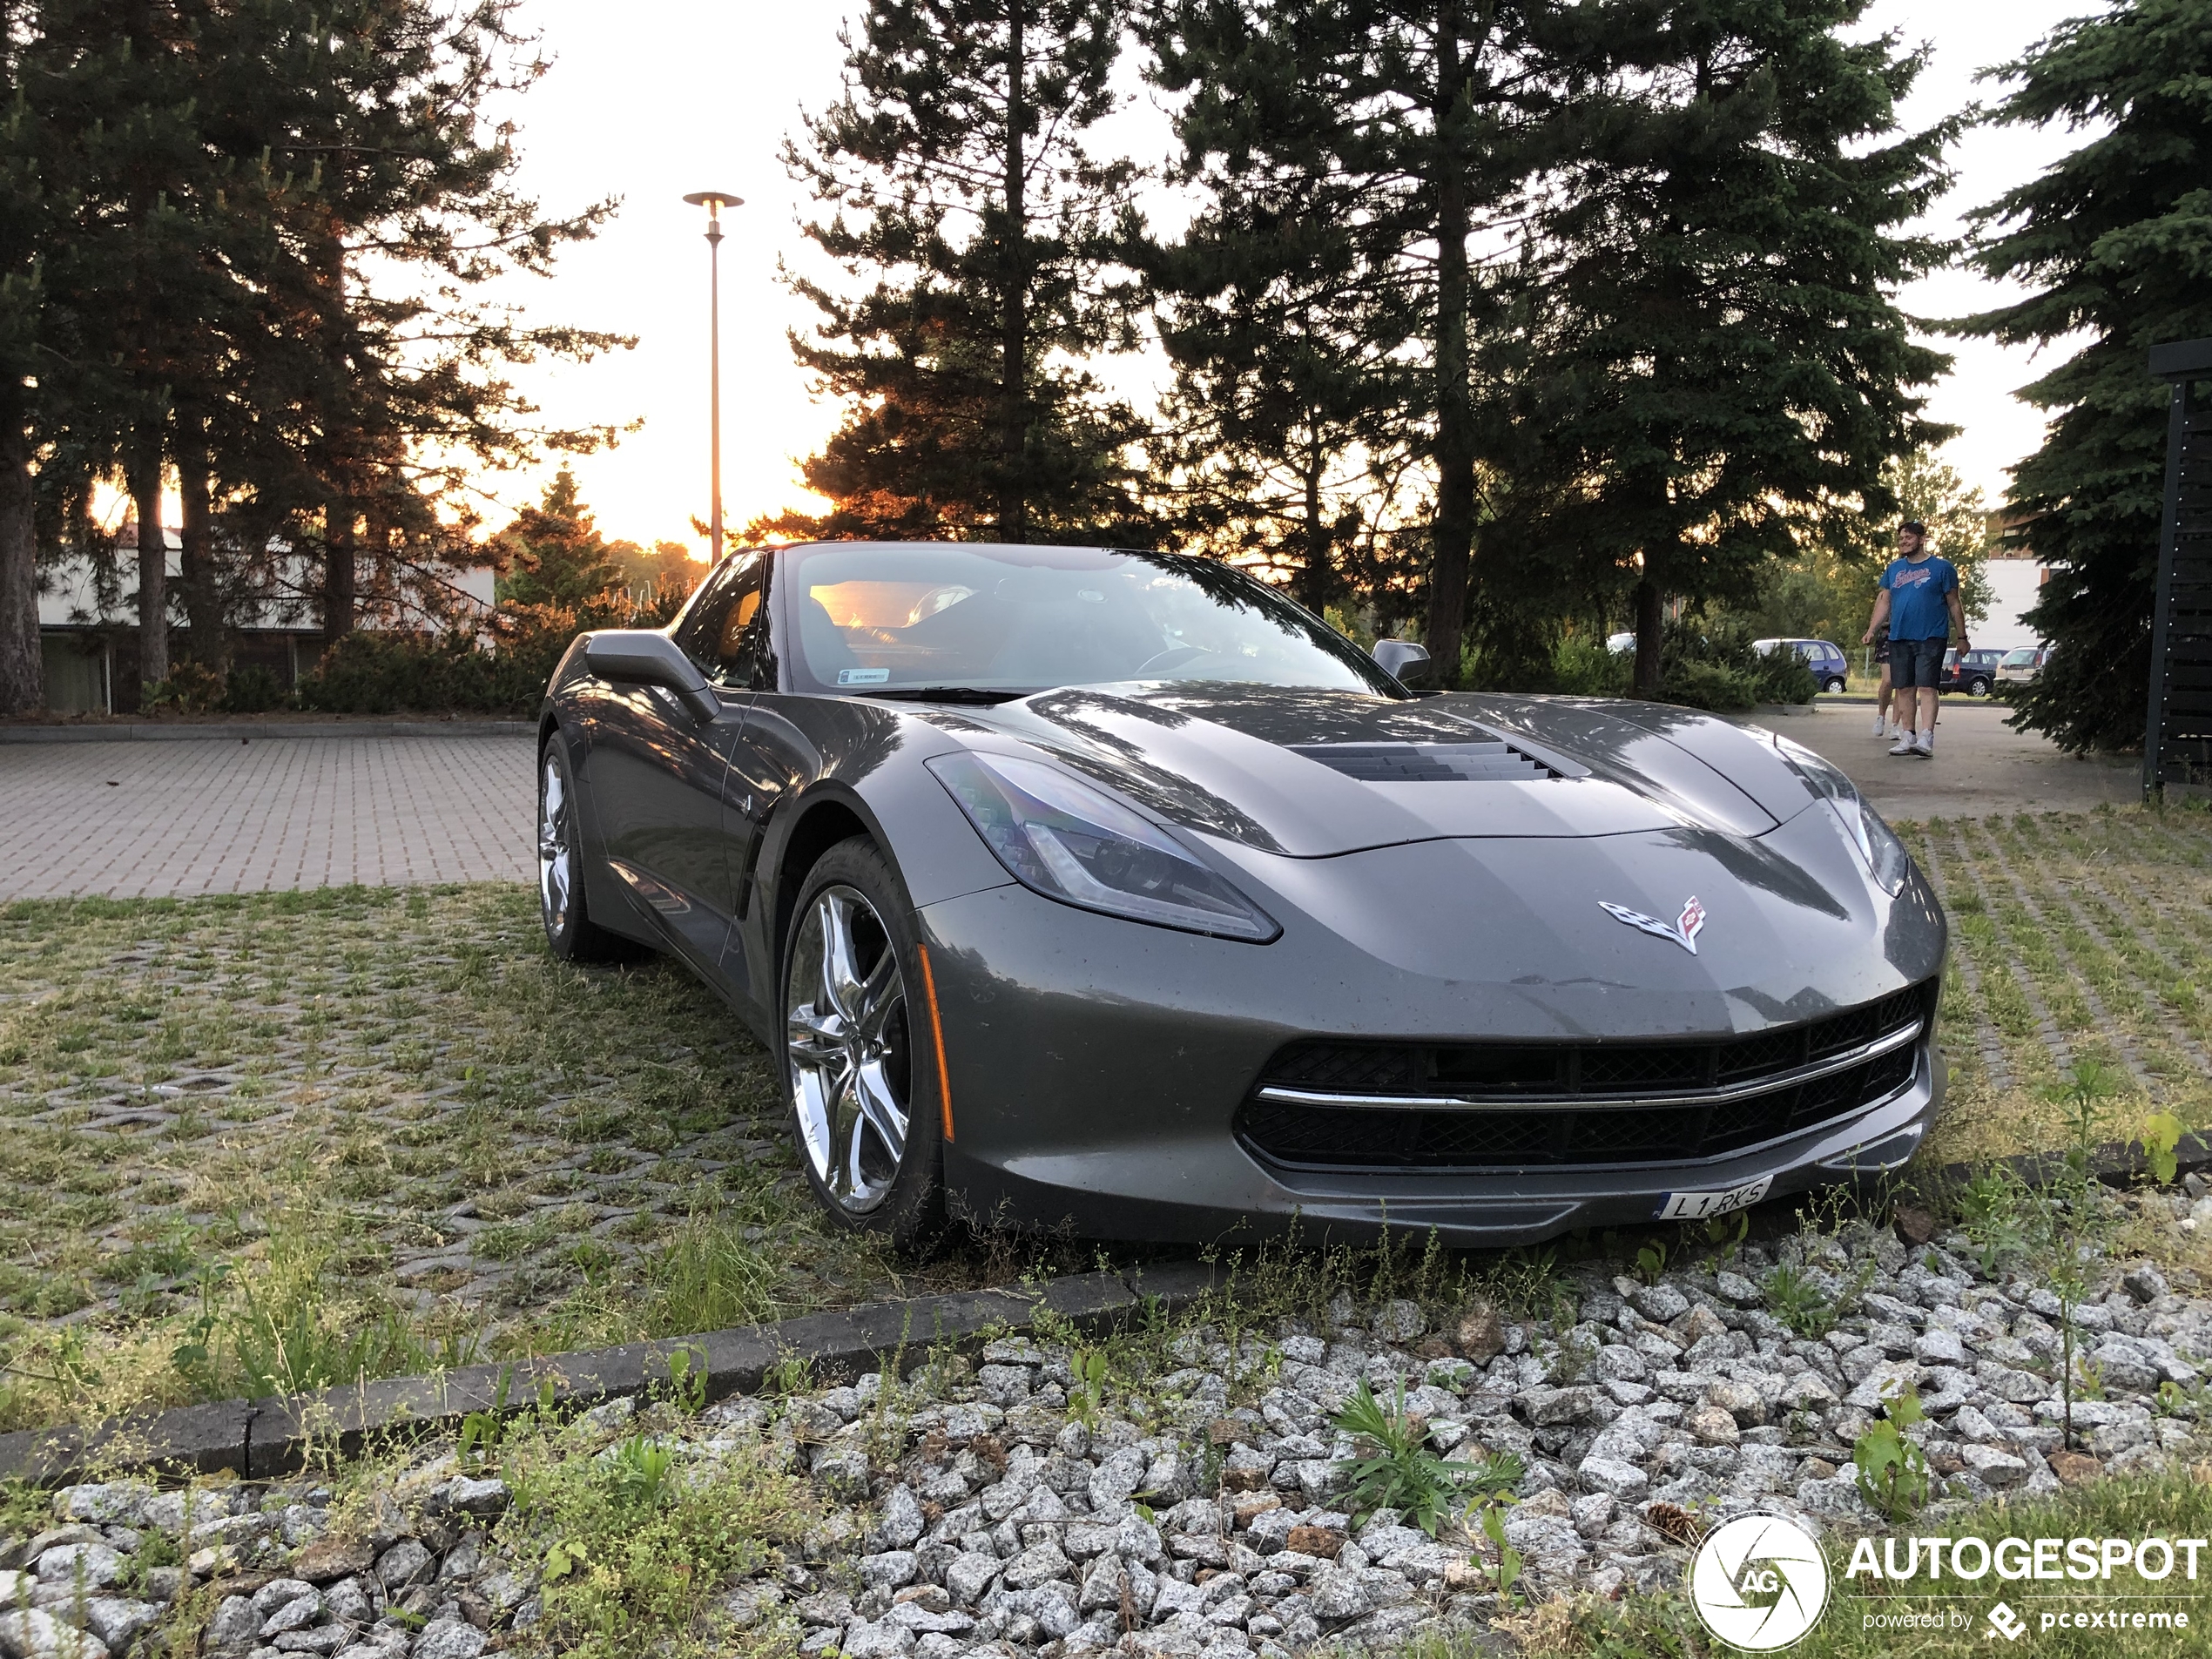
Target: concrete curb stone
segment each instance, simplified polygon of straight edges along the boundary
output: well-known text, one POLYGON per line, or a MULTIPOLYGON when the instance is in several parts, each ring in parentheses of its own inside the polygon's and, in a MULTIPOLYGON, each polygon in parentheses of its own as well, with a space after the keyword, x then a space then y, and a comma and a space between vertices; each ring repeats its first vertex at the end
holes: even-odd
POLYGON ((94 1466, 125 1473, 234 1474, 246 1480, 266 1480, 298 1469, 310 1440, 352 1457, 382 1432, 453 1427, 469 1413, 494 1411, 505 1402, 535 1404, 549 1384, 552 1403, 571 1406, 643 1395, 670 1382, 674 1355, 689 1353, 691 1378, 704 1377, 707 1400, 756 1391, 779 1364, 797 1356, 826 1372, 865 1372, 901 1355, 911 1365, 946 1341, 970 1348, 987 1329, 1028 1327, 1040 1310, 1085 1331, 1109 1325, 1155 1305, 1170 1312, 1197 1299, 1217 1283, 1211 1264, 1165 1263, 1123 1274, 1096 1272, 1058 1279, 1036 1289, 995 1289, 880 1304, 756 1326, 373 1382, 303 1395, 220 1402, 114 1420, 86 1430, 73 1426, 0 1434, 0 1474, 45 1486, 71 1485, 94 1466))

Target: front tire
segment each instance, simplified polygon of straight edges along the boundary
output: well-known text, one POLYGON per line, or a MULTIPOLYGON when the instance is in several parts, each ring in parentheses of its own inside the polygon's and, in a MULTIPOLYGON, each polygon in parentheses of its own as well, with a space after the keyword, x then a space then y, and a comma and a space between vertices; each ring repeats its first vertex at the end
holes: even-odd
POLYGON ((632 960, 643 953, 638 947, 593 922, 588 914, 583 875, 582 839, 574 781, 563 740, 556 730, 543 746, 539 770, 538 846, 541 918, 552 954, 560 960, 578 963, 600 963, 632 960))
POLYGON ((1969 696, 1976 696, 1986 697, 1991 694, 1992 683, 1987 678, 1977 678, 1969 684, 1968 690, 1969 696))
POLYGON ((871 842, 856 836, 830 848, 808 873, 793 914, 779 981, 786 1014, 784 1071, 793 1132, 811 1187, 834 1219, 847 1229, 882 1232, 901 1245, 912 1243, 934 1224, 941 1205, 941 1115, 934 1042, 911 907, 894 871, 871 842))
POLYGON ((1823 686, 1824 691, 1833 694, 1842 692, 1845 688, 1845 681, 1841 678, 1831 678, 1823 686))

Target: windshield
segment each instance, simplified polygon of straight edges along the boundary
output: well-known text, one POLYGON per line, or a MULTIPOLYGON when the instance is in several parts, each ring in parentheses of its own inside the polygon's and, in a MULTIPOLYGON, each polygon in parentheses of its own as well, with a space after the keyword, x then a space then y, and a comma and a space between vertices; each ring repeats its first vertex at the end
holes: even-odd
POLYGON ((796 690, 877 695, 903 688, 961 687, 1017 693, 1129 680, 1231 682, 1402 694, 1359 648, 1258 583, 1218 563, 1160 554, 1004 545, 850 543, 792 548, 779 556, 778 583, 797 650, 790 653, 796 690))
POLYGON ((2001 665, 2013 666, 2022 666, 2030 664, 2033 662, 2036 653, 2031 647, 2013 651, 2004 657, 2001 665))

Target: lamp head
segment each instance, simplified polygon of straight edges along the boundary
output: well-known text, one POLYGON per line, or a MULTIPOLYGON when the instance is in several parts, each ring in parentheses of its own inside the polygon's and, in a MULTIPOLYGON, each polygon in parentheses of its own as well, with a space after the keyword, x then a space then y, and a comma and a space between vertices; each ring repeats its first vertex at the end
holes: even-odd
POLYGON ((743 206, 743 199, 732 192, 719 191, 708 191, 686 194, 683 199, 688 205, 706 206, 711 218, 718 216, 722 208, 743 206))

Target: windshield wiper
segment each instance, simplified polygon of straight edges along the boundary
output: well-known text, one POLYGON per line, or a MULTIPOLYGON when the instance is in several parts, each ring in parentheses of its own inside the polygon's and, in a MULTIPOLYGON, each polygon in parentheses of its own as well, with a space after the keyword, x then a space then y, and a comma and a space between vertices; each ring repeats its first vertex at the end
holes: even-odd
POLYGON ((995 705, 1033 695, 1033 691, 957 685, 900 686, 862 689, 846 688, 851 694, 867 698, 984 705, 995 705))

